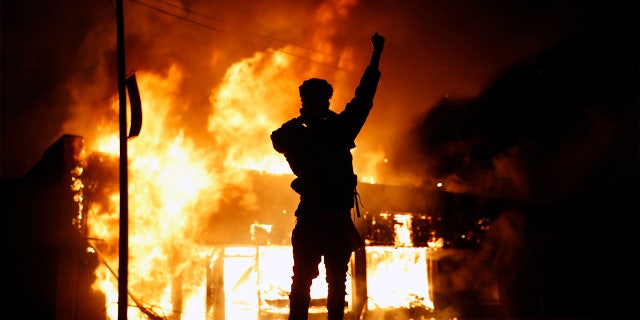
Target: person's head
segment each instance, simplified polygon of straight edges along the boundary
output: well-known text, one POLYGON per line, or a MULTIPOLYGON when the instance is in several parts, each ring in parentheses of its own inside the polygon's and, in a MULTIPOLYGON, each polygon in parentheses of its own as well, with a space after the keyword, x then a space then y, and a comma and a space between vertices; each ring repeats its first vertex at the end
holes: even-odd
POLYGON ((316 78, 312 78, 304 81, 299 87, 299 91, 303 109, 305 113, 312 115, 319 115, 324 114, 325 111, 329 109, 330 102, 329 101, 333 94, 333 87, 325 80, 316 78))

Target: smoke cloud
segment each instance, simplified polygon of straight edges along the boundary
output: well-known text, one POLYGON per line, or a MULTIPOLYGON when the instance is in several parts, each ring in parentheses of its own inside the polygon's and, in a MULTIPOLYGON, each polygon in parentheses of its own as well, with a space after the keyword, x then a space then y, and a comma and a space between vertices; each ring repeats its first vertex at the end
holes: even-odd
MULTIPOLYGON (((298 75, 298 83, 310 76, 324 77, 331 81, 337 92, 331 104, 339 111, 350 97, 369 56, 369 36, 376 31, 388 37, 387 48, 382 61, 383 76, 374 111, 358 142, 359 150, 384 150, 388 155, 418 118, 444 95, 474 95, 499 71, 512 63, 540 50, 588 19, 594 7, 590 4, 536 5, 498 1, 486 8, 471 2, 426 4, 422 1, 407 1, 400 3, 344 1, 253 1, 244 3, 228 2, 143 0, 125 2, 126 62, 127 72, 139 71, 166 75, 174 65, 184 72, 184 79, 176 85, 182 101, 171 117, 199 145, 206 145, 211 137, 207 132, 211 91, 219 86, 227 70, 234 64, 257 53, 275 50, 292 58, 292 64, 282 71, 298 75), (552 26, 535 22, 541 19, 559 21, 552 26)), ((7 178, 21 176, 35 164, 45 149, 63 133, 85 136, 89 146, 98 134, 96 124, 109 123, 117 126, 117 111, 112 108, 113 99, 117 95, 116 66, 115 7, 108 1, 81 2, 52 1, 3 3, 2 58, 2 175, 7 178)), ((289 87, 272 87, 273 95, 297 97, 296 84, 289 87)), ((286 105, 288 116, 297 113, 298 105, 286 105)), ((260 109, 261 101, 254 101, 256 110, 260 109)))

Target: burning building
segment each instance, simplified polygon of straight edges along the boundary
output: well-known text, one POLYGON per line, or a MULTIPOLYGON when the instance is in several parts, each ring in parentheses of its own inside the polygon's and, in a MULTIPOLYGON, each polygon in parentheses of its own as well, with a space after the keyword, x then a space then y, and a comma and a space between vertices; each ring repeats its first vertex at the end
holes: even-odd
MULTIPOLYGON (((375 108, 353 154, 363 201, 362 217, 355 220, 368 246, 352 258, 346 307, 351 318, 448 318, 479 314, 504 315, 515 309, 530 315, 612 315, 637 315, 638 104, 637 9, 560 4, 556 23, 549 23, 550 3, 536 7, 522 1, 516 14, 473 2, 392 2, 370 6, 361 1, 219 2, 198 1, 134 3, 127 7, 127 60, 137 71, 145 118, 141 135, 129 143, 130 243, 129 318, 220 319, 281 317, 285 311, 290 268, 288 242, 296 200, 285 163, 268 143, 268 133, 298 110, 297 87, 306 77, 324 77, 338 89, 331 103, 339 108, 347 101, 366 58, 369 30, 379 25, 394 46, 383 63, 383 77, 375 108), (451 179, 441 188, 415 182, 430 174, 464 179, 482 192, 497 184, 541 206, 525 215, 520 204, 451 188, 451 179), (606 12, 608 17, 531 64, 530 57, 574 29, 571 21, 588 12, 606 12), (486 89, 489 79, 523 58, 526 62, 486 89), (545 40, 539 37, 562 24, 562 30, 545 40), (612 248, 621 249, 623 254, 610 261, 612 248), (536 22, 512 28, 506 22, 536 22)), ((113 15, 106 3, 81 1, 68 5, 14 1, 4 10, 2 91, 3 169, 10 155, 26 150, 36 154, 61 133, 72 132, 51 144, 37 164, 24 176, 2 179, 2 318, 17 314, 39 319, 114 319, 117 307, 119 194, 116 126, 113 15), (55 30, 44 38, 40 30, 55 30)), ((319 285, 314 303, 322 306, 323 293, 319 285)))
MULTIPOLYGON (((230 184, 219 190, 223 195, 216 210, 200 218, 191 212, 200 202, 194 202, 192 206, 183 204, 186 184, 179 184, 186 173, 174 172, 174 176, 164 178, 157 171, 151 177, 165 181, 172 191, 158 198, 150 197, 145 189, 162 189, 156 181, 146 181, 135 168, 131 174, 130 199, 129 317, 155 319, 286 319, 292 262, 289 239, 296 199, 294 193, 288 191, 291 175, 239 170, 244 185, 230 184), (250 194, 250 206, 245 195, 250 194)), ((117 157, 107 153, 85 150, 83 136, 64 135, 46 151, 40 162, 23 179, 3 180, 3 295, 10 311, 27 302, 40 306, 35 312, 43 319, 115 319, 117 314, 119 190, 117 157)), ((355 222, 366 243, 365 248, 354 253, 350 267, 345 308, 347 316, 353 319, 388 317, 392 315, 395 319, 452 318, 468 312, 453 304, 475 304, 488 310, 501 304, 503 300, 497 279, 486 279, 482 286, 473 288, 461 284, 454 273, 466 264, 465 257, 477 255, 489 226, 505 208, 505 203, 494 199, 490 201, 440 190, 360 183, 359 191, 363 199, 362 216, 355 222)), ((312 287, 312 313, 321 316, 325 311, 326 288, 322 271, 312 287)))

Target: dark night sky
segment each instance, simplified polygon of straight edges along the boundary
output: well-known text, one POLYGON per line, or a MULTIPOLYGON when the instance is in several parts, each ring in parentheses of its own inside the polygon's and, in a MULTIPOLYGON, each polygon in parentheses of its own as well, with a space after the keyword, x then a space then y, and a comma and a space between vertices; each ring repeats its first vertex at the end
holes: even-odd
MULTIPOLYGON (((375 105, 359 146, 365 149, 385 148, 393 166, 387 171, 415 173, 426 183, 442 178, 460 191, 507 197, 532 203, 523 228, 525 257, 535 260, 515 276, 521 285, 545 297, 548 311, 586 315, 627 314, 638 311, 639 230, 638 83, 638 3, 597 0, 530 1, 526 0, 376 1, 222 1, 186 0, 181 3, 149 0, 139 2, 125 1, 127 21, 127 62, 129 69, 148 70, 165 74, 173 62, 181 65, 188 77, 180 88, 187 104, 174 118, 198 144, 207 144, 206 124, 199 122, 208 115, 209 95, 230 65, 257 52, 293 43, 297 48, 316 47, 310 35, 318 35, 318 19, 308 18, 326 5, 334 15, 322 27, 327 29, 333 52, 354 50, 355 70, 328 69, 335 86, 351 88, 370 54, 359 49, 376 30, 388 38, 381 66, 383 77, 375 105), (200 23, 193 24, 176 16, 200 23)), ((94 138, 96 123, 117 120, 107 106, 116 93, 115 14, 111 1, 26 1, 2 2, 1 73, 1 177, 22 177, 41 157, 45 149, 66 132, 94 138)), ((300 69, 314 59, 301 49, 300 69)))

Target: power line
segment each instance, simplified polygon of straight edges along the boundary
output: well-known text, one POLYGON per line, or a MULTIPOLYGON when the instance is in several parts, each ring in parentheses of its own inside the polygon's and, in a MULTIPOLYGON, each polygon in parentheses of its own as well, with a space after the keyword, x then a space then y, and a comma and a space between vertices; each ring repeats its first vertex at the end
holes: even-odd
MULTIPOLYGON (((181 20, 198 26, 208 30, 217 32, 234 37, 239 38, 238 34, 221 29, 208 24, 203 23, 168 11, 144 2, 137 0, 128 0, 132 2, 158 12, 181 20)), ((336 69, 348 72, 353 72, 352 70, 346 69, 333 64, 331 64, 316 60, 294 53, 279 49, 272 49, 275 51, 314 63, 336 69)), ((183 10, 190 14, 202 17, 209 20, 225 24, 237 29, 239 28, 223 21, 223 20, 199 13, 189 9, 161 0, 153 0, 177 9, 183 10)), ((284 45, 309 51, 327 56, 336 59, 340 58, 335 55, 296 45, 286 41, 270 36, 265 37, 269 39, 277 41, 284 45)), ((243 39, 259 45, 264 48, 270 48, 266 44, 244 36, 243 39)), ((252 31, 245 31, 248 33, 263 38, 266 36, 264 36, 252 31)))
POLYGON ((329 53, 324 52, 311 48, 293 44, 285 40, 268 35, 265 36, 253 31, 247 30, 236 25, 231 24, 221 19, 216 18, 208 15, 203 14, 176 4, 171 3, 165 0, 152 0, 174 8, 179 9, 194 15, 210 20, 225 24, 237 29, 243 29, 252 34, 256 35, 260 37, 265 37, 269 39, 274 40, 288 46, 296 47, 302 49, 316 53, 317 53, 335 58, 340 58, 339 56, 329 53))
POLYGON ((219 31, 217 32, 228 33, 223 30, 204 24, 173 13, 164 10, 145 3, 141 2, 137 0, 128 0, 130 1, 143 6, 159 12, 179 19, 199 26, 213 31, 219 31))

